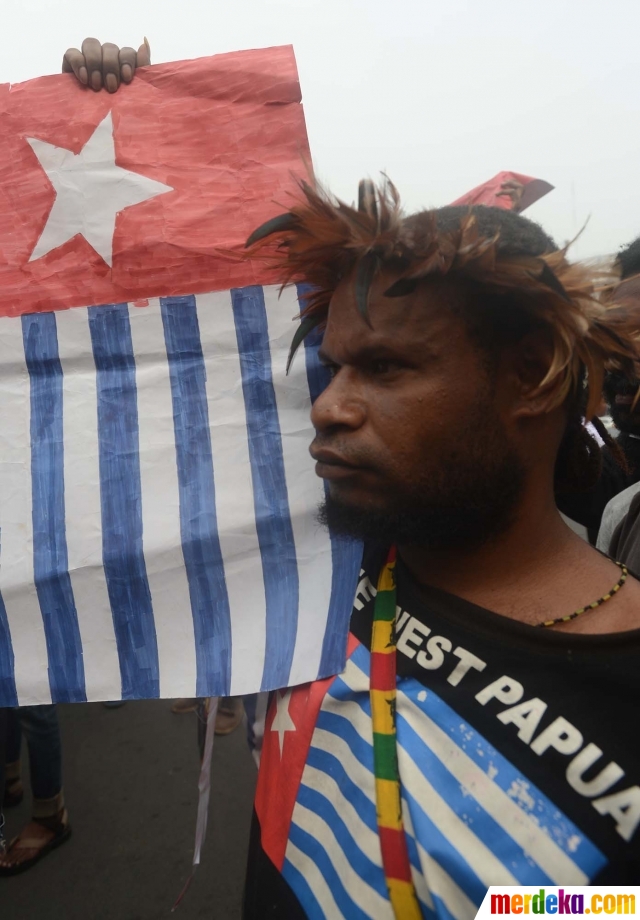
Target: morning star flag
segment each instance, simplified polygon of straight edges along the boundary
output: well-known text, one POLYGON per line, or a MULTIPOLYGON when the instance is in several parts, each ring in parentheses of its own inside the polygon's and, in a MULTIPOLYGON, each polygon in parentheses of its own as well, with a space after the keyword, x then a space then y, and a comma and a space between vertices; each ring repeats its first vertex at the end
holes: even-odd
POLYGON ((501 171, 491 179, 476 187, 452 203, 452 205, 482 205, 507 209, 513 209, 517 204, 516 211, 521 212, 552 191, 554 187, 546 181, 510 171, 501 171))
POLYGON ((314 522, 323 487, 308 456, 310 399, 325 385, 313 342, 302 348, 287 378, 286 357, 300 307, 295 287, 279 296, 265 268, 239 258, 245 239, 254 228, 283 208, 309 156, 293 50, 280 47, 144 68, 114 96, 89 92, 66 74, 0 88, 0 707, 45 702, 236 694, 303 682, 341 670, 346 652, 346 633, 360 560, 358 545, 331 538, 314 522))

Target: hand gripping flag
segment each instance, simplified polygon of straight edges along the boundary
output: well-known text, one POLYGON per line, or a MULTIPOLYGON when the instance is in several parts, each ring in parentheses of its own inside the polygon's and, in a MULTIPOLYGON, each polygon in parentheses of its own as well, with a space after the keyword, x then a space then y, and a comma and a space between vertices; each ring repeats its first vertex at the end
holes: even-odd
POLYGON ((86 91, 66 74, 0 88, 0 706, 46 702, 237 694, 299 683, 337 672, 344 664, 348 620, 360 561, 359 546, 330 537, 315 524, 315 510, 324 492, 308 455, 310 401, 324 383, 313 342, 306 345, 287 378, 284 365, 299 306, 295 288, 279 298, 266 269, 236 257, 250 231, 283 208, 309 156, 293 50, 283 47, 145 68, 114 96, 86 91))

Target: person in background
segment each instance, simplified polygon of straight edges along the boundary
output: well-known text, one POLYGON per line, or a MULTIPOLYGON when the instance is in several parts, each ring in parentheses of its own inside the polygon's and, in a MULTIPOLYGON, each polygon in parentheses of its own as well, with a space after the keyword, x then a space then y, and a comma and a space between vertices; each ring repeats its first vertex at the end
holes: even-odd
MULTIPOLYGON (((215 723, 215 735, 224 736, 230 734, 239 726, 242 721, 244 711, 242 697, 223 697, 219 700, 215 723)), ((202 701, 197 698, 180 698, 172 705, 171 710, 174 714, 185 714, 198 711, 202 701)))
POLYGON ((5 708, 0 708, 0 858, 6 853, 6 838, 4 832, 5 821, 3 811, 5 783, 6 736, 7 734, 7 714, 8 710, 5 708))
MULTIPOLYGON (((597 549, 609 553, 614 534, 631 508, 632 502, 640 489, 640 380, 617 371, 609 373, 605 379, 604 393, 612 420, 619 433, 616 442, 624 454, 629 468, 627 488, 611 499, 605 507, 597 542, 597 549)), ((628 308, 635 309, 640 302, 640 237, 622 250, 616 259, 621 272, 621 282, 614 293, 628 308)), ((625 557, 629 558, 632 524, 629 520, 625 529, 626 535, 624 542, 626 546, 625 557)), ((633 559, 631 565, 637 565, 637 560, 633 559)))
POLYGON ((582 439, 586 466, 592 466, 591 484, 586 486, 583 477, 577 469, 568 468, 567 475, 556 482, 556 502, 559 509, 566 517, 586 528, 588 541, 595 546, 605 508, 609 502, 629 486, 629 471, 625 456, 617 441, 605 427, 598 416, 594 415, 588 423, 583 417, 577 422, 584 433, 582 439), (591 446, 597 444, 597 451, 591 446))
MULTIPOLYGON (((637 399, 640 382, 617 370, 611 370, 605 377, 603 392, 604 401, 618 434, 613 441, 605 437, 606 443, 602 452, 602 471, 595 486, 585 492, 573 492, 569 489, 558 494, 558 506, 568 517, 587 527, 590 541, 606 552, 614 529, 627 511, 631 500, 637 490, 633 488, 640 479, 640 404, 637 399)), ((628 307, 635 309, 640 302, 640 237, 620 251, 616 259, 621 281, 615 288, 615 296, 628 307)), ((598 432, 604 433, 603 425, 594 419, 598 432)), ((602 415, 602 407, 596 414, 602 415)))
POLYGON ((619 433, 615 441, 624 454, 629 468, 628 476, 630 485, 640 480, 640 401, 639 397, 640 381, 636 379, 630 379, 621 373, 613 371, 606 376, 604 386, 604 394, 608 407, 609 413, 615 427, 619 433))
POLYGON ((612 420, 619 433, 616 440, 625 457, 628 467, 627 478, 628 484, 626 488, 611 498, 604 508, 596 544, 597 548, 608 554, 614 532, 629 510, 632 500, 640 489, 640 381, 628 378, 618 373, 614 372, 607 375, 604 390, 612 420))
POLYGON ((627 565, 630 571, 640 576, 640 482, 627 490, 625 495, 626 507, 618 510, 618 514, 612 509, 606 527, 599 538, 603 551, 627 565))
POLYGON ((32 819, 10 843, 0 858, 0 877, 17 874, 30 868, 46 855, 69 839, 71 832, 62 786, 61 740, 56 707, 52 705, 40 705, 3 710, 5 723, 4 782, 3 804, 5 808, 19 805, 24 795, 20 762, 23 732, 26 738, 29 755, 30 784, 33 798, 32 819))
MULTIPOLYGON (((640 490, 640 480, 612 498, 605 507, 595 545, 598 550, 614 557, 616 551, 612 549, 612 542, 614 534, 629 512, 633 500, 640 490)), ((631 570, 640 577, 640 570, 630 565, 631 570)))
MULTIPOLYGON (((640 380, 629 377, 620 372, 612 371, 605 377, 604 394, 612 420, 619 433, 617 443, 625 455, 629 466, 629 485, 640 481, 640 380)), ((620 251, 615 261, 621 272, 621 281, 616 290, 616 297, 621 298, 625 304, 636 308, 640 301, 640 237, 620 251)))

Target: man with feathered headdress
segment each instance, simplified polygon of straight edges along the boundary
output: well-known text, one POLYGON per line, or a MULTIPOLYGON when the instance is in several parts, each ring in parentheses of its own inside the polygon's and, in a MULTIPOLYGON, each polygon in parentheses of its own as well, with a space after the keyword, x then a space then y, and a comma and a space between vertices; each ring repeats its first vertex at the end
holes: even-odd
POLYGON ((627 307, 601 304, 597 292, 606 282, 569 259, 538 226, 511 212, 488 207, 449 207, 405 217, 391 182, 378 189, 364 182, 357 209, 306 185, 300 202, 252 235, 250 252, 273 260, 284 284, 302 280, 311 286, 291 355, 307 335, 323 330, 321 354, 332 380, 311 411, 317 434, 310 451, 328 488, 321 518, 336 530, 365 540, 363 570, 353 615, 348 669, 315 700, 313 688, 294 691, 287 705, 286 729, 307 735, 291 813, 283 823, 281 808, 299 752, 276 759, 271 734, 286 723, 282 698, 277 698, 267 732, 256 805, 257 819, 248 897, 247 917, 425 916, 432 911, 472 916, 489 884, 640 882, 640 747, 627 731, 639 702, 640 588, 624 568, 596 553, 565 526, 556 509, 554 491, 568 481, 588 489, 600 473, 600 449, 581 422, 599 403, 605 369, 635 374, 638 362, 637 319, 627 307), (296 696, 314 701, 296 722, 296 696), (274 832, 286 824, 286 844, 274 832), (279 905, 266 915, 259 904, 279 905))
MULTIPOLYGON (((640 361, 637 320, 629 306, 601 303, 597 292, 610 281, 567 259, 541 228, 507 209, 455 206, 404 216, 394 185, 364 182, 355 208, 305 184, 291 210, 258 229, 249 240, 249 256, 269 258, 284 283, 308 283, 307 305, 293 339, 291 358, 321 333, 321 355, 330 379, 311 410, 316 436, 310 450, 327 488, 321 519, 365 546, 348 641, 348 662, 342 675, 274 695, 266 722, 245 898, 246 920, 325 918, 417 920, 421 917, 474 917, 489 885, 627 884, 640 882, 640 743, 634 730, 640 698, 640 587, 623 566, 596 552, 563 524, 553 494, 565 482, 589 488, 600 473, 600 447, 582 424, 599 402, 605 370, 636 375, 640 361)), ((548 905, 566 913, 563 890, 548 905)))

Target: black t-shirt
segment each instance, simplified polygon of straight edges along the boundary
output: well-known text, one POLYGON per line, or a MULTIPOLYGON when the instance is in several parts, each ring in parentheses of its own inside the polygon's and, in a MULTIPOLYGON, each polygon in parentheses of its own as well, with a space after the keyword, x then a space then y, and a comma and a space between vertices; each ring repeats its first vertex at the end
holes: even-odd
MULTIPOLYGON (((640 884, 640 738, 637 729, 640 706, 640 630, 612 635, 581 635, 533 628, 498 615, 439 590, 418 586, 399 560, 397 572, 397 732, 405 822, 414 881, 424 911, 473 917, 489 884, 640 884)), ((367 552, 354 604, 347 667, 340 677, 275 695, 267 721, 250 854, 245 906, 245 920, 317 917, 391 917, 376 834, 371 721, 368 701, 369 650, 375 586, 384 554, 367 552)))

